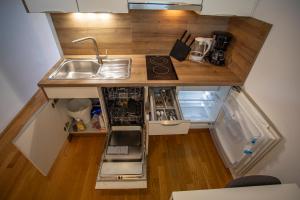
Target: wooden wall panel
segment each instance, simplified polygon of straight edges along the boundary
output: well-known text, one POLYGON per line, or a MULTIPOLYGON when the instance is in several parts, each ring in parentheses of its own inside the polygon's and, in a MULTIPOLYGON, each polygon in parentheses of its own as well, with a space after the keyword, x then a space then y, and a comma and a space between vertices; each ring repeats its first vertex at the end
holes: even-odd
POLYGON ((246 17, 232 17, 229 21, 228 27, 228 31, 233 34, 234 38, 227 53, 228 67, 244 82, 246 79, 264 43, 264 42, 268 35, 272 25, 254 18, 246 17))
POLYGON ((91 36, 97 39, 101 53, 104 53, 104 49, 108 49, 108 54, 168 54, 175 41, 182 33, 186 29, 190 31, 195 36, 210 36, 212 31, 219 30, 227 30, 229 17, 202 16, 198 15, 191 11, 157 11, 135 10, 127 14, 93 14, 89 13, 65 14, 51 14, 64 54, 68 55, 73 54, 94 54, 93 48, 90 42, 86 42, 79 44, 74 44, 70 41, 82 37, 91 36))

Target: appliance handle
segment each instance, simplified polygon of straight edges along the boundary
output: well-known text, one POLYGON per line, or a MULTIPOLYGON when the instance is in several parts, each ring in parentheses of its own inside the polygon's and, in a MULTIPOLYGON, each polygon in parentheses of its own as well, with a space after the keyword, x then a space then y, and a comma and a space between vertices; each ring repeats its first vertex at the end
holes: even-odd
POLYGON ((172 121, 161 121, 160 124, 164 126, 176 126, 181 124, 184 122, 172 121))
POLYGON ((212 43, 213 42, 209 42, 205 41, 205 42, 207 45, 207 47, 203 54, 204 55, 206 55, 209 51, 211 47, 212 43))

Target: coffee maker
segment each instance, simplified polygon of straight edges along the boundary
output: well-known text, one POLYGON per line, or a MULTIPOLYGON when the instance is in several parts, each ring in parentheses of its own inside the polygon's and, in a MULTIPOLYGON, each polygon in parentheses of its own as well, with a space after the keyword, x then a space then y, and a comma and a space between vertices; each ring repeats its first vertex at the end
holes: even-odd
POLYGON ((232 38, 232 34, 228 32, 220 31, 216 31, 212 33, 214 41, 213 42, 211 51, 207 57, 208 61, 212 64, 216 65, 221 66, 225 65, 225 53, 230 42, 232 38))

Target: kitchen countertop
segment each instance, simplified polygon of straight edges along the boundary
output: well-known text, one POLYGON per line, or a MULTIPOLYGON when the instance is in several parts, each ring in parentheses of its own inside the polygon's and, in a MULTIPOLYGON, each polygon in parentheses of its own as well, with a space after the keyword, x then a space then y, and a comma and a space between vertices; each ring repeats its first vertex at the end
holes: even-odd
MULTIPOLYGON (((80 86, 84 87, 91 86, 175 86, 179 85, 184 86, 210 86, 217 85, 240 86, 244 83, 227 67, 220 67, 205 63, 203 64, 187 61, 180 62, 172 58, 172 61, 176 71, 179 80, 147 80, 146 64, 145 55, 110 55, 107 57, 131 57, 132 59, 131 73, 130 78, 121 80, 52 80, 48 79, 49 75, 59 66, 63 59, 59 60, 48 72, 42 79, 38 84, 41 87, 76 87, 80 86)), ((95 58, 95 55, 68 55, 64 58, 69 58, 73 59, 78 58, 95 58)))

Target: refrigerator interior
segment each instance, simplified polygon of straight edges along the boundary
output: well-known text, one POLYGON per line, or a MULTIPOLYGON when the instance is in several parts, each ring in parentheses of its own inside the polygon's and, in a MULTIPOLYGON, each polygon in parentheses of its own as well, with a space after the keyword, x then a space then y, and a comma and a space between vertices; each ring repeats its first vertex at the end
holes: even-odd
POLYGON ((180 106, 183 116, 185 120, 189 120, 192 122, 202 122, 206 123, 215 121, 217 117, 222 104, 230 89, 230 86, 211 86, 207 87, 178 87, 178 97, 180 106))

